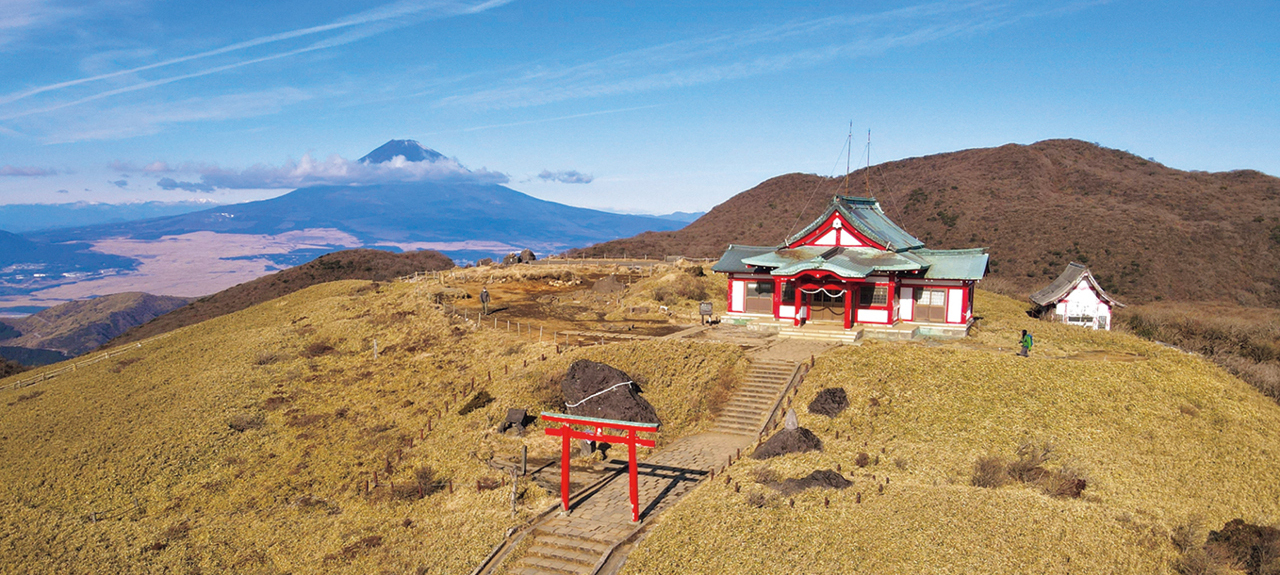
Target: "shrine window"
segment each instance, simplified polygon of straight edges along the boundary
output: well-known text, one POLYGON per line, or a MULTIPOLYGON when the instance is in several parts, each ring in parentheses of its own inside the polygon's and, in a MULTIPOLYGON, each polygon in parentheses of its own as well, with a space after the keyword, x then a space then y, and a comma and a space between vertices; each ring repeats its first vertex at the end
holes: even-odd
POLYGON ((864 307, 888 305, 888 286, 876 286, 872 289, 868 286, 859 290, 859 305, 864 307))

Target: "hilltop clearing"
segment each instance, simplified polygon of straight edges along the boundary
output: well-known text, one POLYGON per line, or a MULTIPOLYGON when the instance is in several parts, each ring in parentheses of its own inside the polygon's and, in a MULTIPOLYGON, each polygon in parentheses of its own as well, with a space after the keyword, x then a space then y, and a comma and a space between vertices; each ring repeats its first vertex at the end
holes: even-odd
MULTIPOLYGON (((556 496, 533 482, 519 483, 513 517, 509 476, 493 467, 528 447, 531 462, 553 461, 561 446, 535 422, 522 437, 495 431, 509 409, 563 410, 560 382, 572 361, 591 358, 632 376, 662 421, 658 447, 707 429, 748 368, 740 346, 706 340, 625 338, 671 332, 693 319, 698 300, 722 287, 724 278, 678 263, 644 267, 494 265, 401 282, 331 281, 176 331, 123 354, 24 388, 0 390, 0 532, 8 533, 0 563, 33 573, 201 571, 264 573, 469 572, 504 536, 551 506, 556 496), (480 288, 494 294, 495 312, 475 323, 480 288), (566 346, 565 329, 583 334, 569 340, 610 345, 566 346)), ((1280 406, 1204 358, 1127 335, 1038 322, 1014 299, 979 291, 974 335, 952 342, 863 343, 821 353, 791 404, 802 426, 821 439, 822 450, 757 460, 744 457, 662 514, 630 553, 624 573, 985 572, 1171 573, 1197 556, 1208 528, 1239 518, 1255 526, 1280 524, 1280 406), (806 411, 822 389, 843 388, 849 406, 831 417, 806 411), (1014 356, 1021 328, 1037 335, 1030 359, 1014 356)), ((592 460, 574 459, 575 490, 589 480, 592 460)))
POLYGON ((0 340, 0 344, 38 350, 53 350, 69 356, 76 356, 93 350, 129 329, 189 303, 189 298, 162 296, 134 292, 118 294, 62 304, 23 318, 3 320, 19 333, 10 339, 0 340))
POLYGON ((1191 526, 1218 528, 1234 517, 1265 526, 1280 523, 1280 461, 1280 406, 1202 358, 1125 335, 1037 322, 1026 317, 1021 303, 981 291, 976 305, 984 317, 974 337, 949 344, 872 344, 839 348, 820 357, 794 400, 801 424, 821 437, 824 450, 758 461, 745 459, 725 471, 732 479, 704 485, 661 521, 631 556, 623 573, 709 572, 738 574, 839 572, 1128 573, 1172 573, 1184 560, 1178 545, 1193 548, 1205 541, 1191 526), (1082 497, 1054 496, 1048 488, 1007 479, 1002 487, 985 487, 979 460, 1014 462, 1010 468, 1048 446, 1051 454, 1031 476, 1084 478, 1082 497), (766 484, 836 468, 855 484, 845 489, 814 489, 785 497, 766 484), (833 418, 804 410, 823 388, 845 388, 852 406, 833 418), (1020 329, 1031 329, 1037 337, 1030 359, 1013 355, 1020 329))
POLYGON ((440 270, 453 267, 452 259, 432 250, 396 253, 379 250, 360 249, 342 251, 324 255, 305 264, 284 270, 241 284, 202 298, 130 330, 111 341, 111 346, 137 341, 176 329, 237 311, 324 282, 351 279, 386 281, 417 272, 440 270))
POLYGON ((731 388, 742 368, 742 351, 729 344, 651 341, 578 348, 559 354, 548 338, 489 329, 441 312, 426 284, 343 281, 323 284, 173 332, 132 351, 25 388, 0 390, 0 532, 6 533, 0 564, 25 573, 114 572, 360 573, 383 572, 460 573, 475 567, 510 527, 547 508, 553 500, 539 486, 521 481, 515 518, 511 516, 511 489, 487 462, 496 457, 511 458, 526 444, 533 459, 547 460, 558 454, 559 444, 535 425, 523 439, 494 432, 509 408, 562 409, 558 380, 573 360, 584 358, 609 363, 634 377, 664 422, 659 445, 708 426, 714 398, 731 388), (482 391, 495 400, 471 402, 482 391), (460 415, 468 402, 482 406, 460 415))
POLYGON ((863 169, 851 174, 849 188, 843 186, 845 179, 793 174, 776 177, 731 198, 679 231, 650 232, 572 252, 597 257, 625 254, 677 254, 693 257, 719 257, 728 244, 776 245, 821 214, 832 194, 871 195, 879 199, 888 217, 934 249, 990 247, 990 278, 1001 278, 1011 291, 1025 295, 1048 284, 1072 260, 1087 264, 1105 288, 1129 304, 1160 300, 1217 301, 1280 307, 1280 179, 1254 171, 1215 173, 1181 171, 1129 153, 1075 140, 1050 140, 1031 144, 959 151, 884 163, 870 168, 870 190, 863 169))

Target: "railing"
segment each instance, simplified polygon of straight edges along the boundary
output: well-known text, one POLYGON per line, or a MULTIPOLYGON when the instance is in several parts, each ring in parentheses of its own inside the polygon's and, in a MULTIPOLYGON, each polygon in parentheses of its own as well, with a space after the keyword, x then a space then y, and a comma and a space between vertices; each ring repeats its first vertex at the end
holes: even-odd
POLYGON ((169 332, 104 352, 88 359, 77 361, 72 361, 60 367, 44 371, 38 374, 20 379, 10 384, 0 387, 0 390, 7 389, 15 389, 29 386, 78 369, 143 347, 144 344, 148 344, 156 340, 169 336, 173 332, 169 332))

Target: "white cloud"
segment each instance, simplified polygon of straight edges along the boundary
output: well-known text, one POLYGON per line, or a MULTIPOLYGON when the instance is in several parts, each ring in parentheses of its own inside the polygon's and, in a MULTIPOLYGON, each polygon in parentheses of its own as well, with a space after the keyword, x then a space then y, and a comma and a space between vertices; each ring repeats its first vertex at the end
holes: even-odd
POLYGON ((593 175, 580 173, 576 170, 559 171, 553 172, 544 169, 537 177, 542 180, 550 182, 557 182, 571 184, 586 184, 591 182, 595 179, 593 175))
POLYGON ((46 0, 0 0, 0 49, 19 37, 28 29, 49 25, 74 13, 74 11, 57 6, 53 2, 46 0))
POLYGON ((216 188, 239 189, 285 189, 316 185, 360 185, 428 181, 438 181, 495 184, 505 183, 510 179, 504 174, 483 169, 476 171, 467 169, 453 159, 443 159, 435 161, 409 162, 402 156, 397 156, 391 161, 375 164, 365 164, 333 155, 321 162, 308 154, 297 161, 292 160, 280 166, 260 164, 241 170, 206 168, 201 171, 201 183, 216 188))
POLYGON ((55 175, 59 173, 57 170, 50 168, 45 168, 25 166, 19 166, 5 165, 0 167, 0 176, 21 177, 42 177, 55 175))
POLYGON ((172 166, 166 162, 157 160, 147 164, 141 165, 131 162, 117 160, 108 164, 108 168, 113 171, 124 172, 139 172, 156 174, 160 173, 189 172, 194 170, 189 165, 179 166, 172 166))
POLYGON ((170 190, 179 189, 190 192, 204 192, 206 193, 213 192, 215 188, 208 184, 197 182, 190 182, 176 181, 172 178, 166 177, 157 181, 157 186, 164 190, 170 190))

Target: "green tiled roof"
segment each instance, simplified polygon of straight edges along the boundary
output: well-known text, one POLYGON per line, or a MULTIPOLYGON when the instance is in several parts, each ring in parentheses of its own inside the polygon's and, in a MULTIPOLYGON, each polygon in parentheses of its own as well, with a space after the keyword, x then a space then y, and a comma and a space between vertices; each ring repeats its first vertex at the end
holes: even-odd
POLYGON ((717 263, 712 266, 713 271, 723 273, 735 272, 740 273, 747 273, 753 271, 751 266, 743 263, 743 259, 761 255, 773 253, 777 248, 760 246, 743 246, 731 244, 717 263))
POLYGON ((981 280, 985 273, 989 257, 985 252, 985 248, 960 249, 956 250, 931 250, 922 248, 911 252, 929 265, 924 277, 928 279, 981 280))
POLYGON ((924 261, 910 253, 900 253, 888 252, 868 247, 806 247, 787 250, 779 250, 744 259, 743 264, 755 266, 773 268, 772 275, 787 276, 810 270, 830 271, 842 277, 861 278, 876 272, 893 271, 915 271, 923 269, 926 265, 924 261))
POLYGON ((913 272, 926 279, 979 280, 984 276, 989 258, 984 248, 949 250, 925 250, 921 241, 906 232, 887 218, 875 199, 836 195, 826 213, 782 245, 774 247, 731 245, 713 267, 715 272, 768 273, 777 276, 789 276, 808 271, 827 271, 846 278, 863 278, 878 272, 913 272), (836 211, 859 232, 876 242, 886 246, 886 250, 869 247, 802 246, 789 250, 786 246, 811 233, 836 211))
POLYGON ((872 240, 886 247, 888 251, 898 252, 923 247, 923 242, 911 235, 887 218, 876 199, 837 195, 833 197, 831 205, 825 213, 804 229, 786 240, 787 246, 810 233, 824 222, 833 212, 837 212, 861 233, 872 240))

